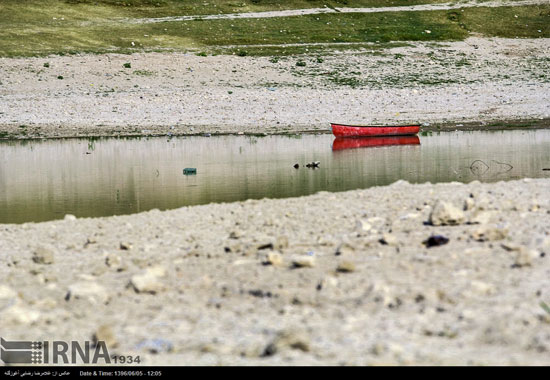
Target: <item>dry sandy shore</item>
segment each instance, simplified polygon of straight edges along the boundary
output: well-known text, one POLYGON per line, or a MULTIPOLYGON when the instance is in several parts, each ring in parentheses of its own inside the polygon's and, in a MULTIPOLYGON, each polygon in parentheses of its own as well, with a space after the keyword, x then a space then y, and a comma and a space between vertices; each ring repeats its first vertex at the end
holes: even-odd
POLYGON ((325 193, 299 198, 204 205, 163 212, 153 211, 134 215, 92 219, 72 219, 35 224, 0 225, 0 292, 1 334, 7 339, 86 341, 96 334, 107 342, 113 355, 140 355, 142 364, 492 364, 547 365, 550 346, 550 294, 547 287, 550 270, 550 202, 547 179, 514 181, 514 182, 422 185, 398 182, 390 186, 335 194, 325 193), (423 242, 433 235, 444 235, 449 243, 428 248, 423 242))
POLYGON ((379 50, 373 45, 366 45, 362 50, 328 55, 318 59, 318 55, 287 58, 281 57, 277 63, 266 58, 227 56, 198 56, 194 53, 147 53, 128 55, 93 55, 14 59, 0 59, 0 137, 58 137, 112 135, 226 133, 281 133, 301 131, 328 131, 330 121, 345 123, 398 123, 415 122, 435 124, 454 129, 465 124, 509 120, 531 120, 547 126, 550 115, 550 39, 493 39, 471 38, 462 42, 438 43, 413 43, 406 47, 379 50), (297 60, 302 60, 306 66, 296 66, 297 60), (124 63, 130 63, 132 68, 123 68, 124 63))
MULTIPOLYGON (((217 204, 96 219, 75 219, 23 225, 0 225, 0 335, 6 339, 85 341, 96 335, 108 344, 112 355, 140 355, 143 364, 547 364, 550 347, 550 297, 547 284, 550 273, 550 214, 549 179, 489 184, 395 184, 391 186, 335 194, 323 193, 301 198, 217 204), (432 235, 443 235, 449 243, 429 248, 422 243, 432 235)), ((547 120, 550 116, 550 39, 518 40, 472 38, 464 42, 437 44, 421 43, 380 52, 367 48, 360 52, 302 58, 307 66, 296 66, 296 58, 281 58, 277 63, 261 58, 158 53, 122 55, 0 59, 0 137, 53 137, 144 134, 249 133, 276 133, 327 130, 329 121, 378 123, 419 121, 454 128, 461 124, 502 120, 547 120)))

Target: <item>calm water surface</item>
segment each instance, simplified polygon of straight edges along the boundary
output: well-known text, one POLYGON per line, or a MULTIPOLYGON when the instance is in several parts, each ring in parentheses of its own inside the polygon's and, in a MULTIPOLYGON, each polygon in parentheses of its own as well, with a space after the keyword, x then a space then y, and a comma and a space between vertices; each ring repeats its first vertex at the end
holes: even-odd
POLYGON ((189 205, 263 198, 276 198, 306 195, 321 191, 341 191, 389 184, 401 179, 414 183, 482 180, 489 182, 527 177, 550 177, 550 171, 541 170, 550 167, 550 130, 521 131, 435 133, 404 141, 380 140, 335 141, 333 135, 274 136, 262 137, 232 136, 210 137, 118 139, 84 139, 0 142, 0 223, 18 223, 63 218, 65 214, 88 217, 135 213, 155 208, 163 210, 189 205), (320 169, 307 169, 303 165, 312 161, 321 161, 320 169), (197 175, 183 175, 183 168, 197 168, 197 175), (299 169, 292 168, 295 163, 301 164, 299 169), (376 145, 399 143, 403 145, 376 145))

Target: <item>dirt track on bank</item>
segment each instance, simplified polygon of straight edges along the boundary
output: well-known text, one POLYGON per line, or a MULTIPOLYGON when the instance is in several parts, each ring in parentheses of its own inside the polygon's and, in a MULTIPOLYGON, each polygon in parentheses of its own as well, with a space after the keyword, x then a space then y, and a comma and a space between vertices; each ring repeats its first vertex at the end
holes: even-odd
POLYGON ((390 12, 406 12, 429 11, 459 9, 475 7, 486 7, 493 8, 507 6, 505 7, 535 5, 546 4, 545 0, 531 0, 509 1, 504 2, 502 1, 488 1, 480 3, 476 2, 462 1, 458 3, 424 4, 407 6, 356 8, 343 7, 333 8, 326 7, 322 8, 296 9, 277 11, 249 12, 225 14, 176 16, 153 18, 131 19, 123 19, 111 20, 111 22, 128 23, 152 23, 177 21, 202 20, 237 19, 289 17, 315 14, 332 13, 367 13, 390 12))

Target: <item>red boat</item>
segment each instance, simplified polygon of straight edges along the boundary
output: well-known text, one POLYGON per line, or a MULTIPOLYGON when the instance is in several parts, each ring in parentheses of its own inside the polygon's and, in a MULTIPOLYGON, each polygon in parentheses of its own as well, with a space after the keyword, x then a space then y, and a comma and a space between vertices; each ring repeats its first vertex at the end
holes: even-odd
POLYGON ((331 123, 332 132, 337 137, 356 137, 379 136, 413 135, 418 134, 421 125, 382 126, 368 126, 348 125, 331 123))
POLYGON ((374 147, 398 145, 420 145, 420 141, 419 136, 398 136, 376 137, 348 138, 336 137, 332 145, 332 150, 334 151, 354 148, 367 147, 374 147))

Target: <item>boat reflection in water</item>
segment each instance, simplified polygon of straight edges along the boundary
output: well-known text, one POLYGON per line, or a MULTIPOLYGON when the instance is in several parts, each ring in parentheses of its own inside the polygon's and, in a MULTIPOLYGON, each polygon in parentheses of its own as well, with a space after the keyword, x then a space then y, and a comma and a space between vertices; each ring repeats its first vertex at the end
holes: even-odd
POLYGON ((358 137, 354 138, 338 137, 333 141, 332 148, 333 151, 356 148, 367 147, 374 147, 398 145, 420 145, 420 140, 418 136, 414 135, 415 136, 395 136, 373 137, 358 137))

